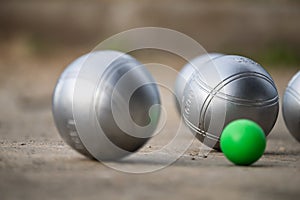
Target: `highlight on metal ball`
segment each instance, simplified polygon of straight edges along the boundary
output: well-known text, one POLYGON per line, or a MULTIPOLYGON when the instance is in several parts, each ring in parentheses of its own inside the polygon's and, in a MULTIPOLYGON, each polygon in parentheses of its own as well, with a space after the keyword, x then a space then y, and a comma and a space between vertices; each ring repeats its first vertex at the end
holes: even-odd
POLYGON ((284 93, 282 111, 284 120, 287 127, 292 136, 299 142, 300 142, 300 70, 290 81, 284 93))
POLYGON ((53 114, 56 126, 61 136, 67 144, 80 153, 90 158, 98 159, 100 161, 120 159, 136 151, 144 145, 153 133, 157 126, 160 114, 160 98, 158 89, 153 78, 147 69, 133 57, 117 51, 96 51, 82 56, 70 64, 61 75, 57 83, 53 96, 53 114))
POLYGON ((206 145, 220 151, 220 136, 225 126, 232 121, 239 119, 248 119, 253 121, 260 125, 267 136, 274 126, 277 119, 279 108, 279 99, 277 89, 271 76, 262 66, 250 59, 242 56, 232 55, 213 54, 201 62, 195 62, 196 59, 202 60, 201 56, 193 60, 182 69, 175 85, 176 97, 178 101, 178 110, 186 124, 197 138, 206 145))

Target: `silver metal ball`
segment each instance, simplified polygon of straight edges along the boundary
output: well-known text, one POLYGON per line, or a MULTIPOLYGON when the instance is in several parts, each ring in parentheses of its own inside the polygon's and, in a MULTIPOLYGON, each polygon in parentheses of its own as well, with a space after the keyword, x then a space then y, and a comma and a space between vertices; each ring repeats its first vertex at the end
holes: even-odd
POLYGON ((279 107, 279 99, 277 90, 274 82, 270 75, 265 70, 265 69, 255 62, 247 58, 241 56, 225 55, 215 58, 197 67, 184 89, 181 110, 182 108, 182 116, 185 122, 200 141, 206 145, 220 151, 219 141, 220 136, 225 126, 232 121, 238 119, 249 119, 254 121, 260 125, 267 136, 271 131, 277 119, 279 107))
POLYGON ((56 126, 61 136, 67 144, 80 153, 88 157, 100 160, 116 160, 128 155, 142 147, 153 133, 157 125, 160 113, 160 108, 156 107, 150 111, 153 106, 161 104, 158 89, 152 77, 148 71, 143 65, 133 58, 120 52, 112 51, 97 51, 85 55, 77 59, 67 67, 58 80, 53 96, 53 114, 56 126), (92 96, 86 94, 90 89, 93 93, 92 96), (82 93, 78 88, 83 87, 82 93), (91 113, 95 112, 95 118, 91 113))
POLYGON ((300 70, 291 80, 288 85, 285 91, 283 99, 283 103, 282 110, 285 123, 289 131, 298 142, 300 142, 300 70))
POLYGON ((197 57, 188 62, 181 70, 178 75, 176 79, 174 93, 175 91, 175 99, 178 112, 181 113, 181 108, 182 100, 184 89, 186 85, 196 68, 203 65, 205 63, 210 61, 215 58, 223 55, 224 54, 216 53, 208 53, 210 54, 205 54, 197 57))

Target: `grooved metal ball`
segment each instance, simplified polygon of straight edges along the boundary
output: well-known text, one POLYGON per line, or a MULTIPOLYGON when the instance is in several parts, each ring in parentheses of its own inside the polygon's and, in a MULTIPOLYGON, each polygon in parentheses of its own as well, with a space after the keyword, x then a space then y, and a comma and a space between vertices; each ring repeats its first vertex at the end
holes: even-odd
POLYGON ((282 110, 285 123, 289 131, 298 142, 300 142, 300 70, 291 80, 288 85, 285 91, 283 99, 283 103, 282 110))
POLYGON ((152 106, 161 104, 158 89, 152 77, 146 68, 136 60, 130 56, 116 51, 96 51, 85 55, 77 59, 67 67, 58 80, 53 96, 53 114, 55 123, 60 134, 66 143, 83 155, 100 160, 116 160, 128 155, 142 147, 153 133, 157 125, 160 113, 160 108, 156 107, 152 110, 152 106), (129 112, 125 113, 128 108, 129 112))
POLYGON ((210 60, 223 55, 224 54, 216 53, 208 53, 210 54, 205 54, 195 58, 190 61, 184 66, 183 67, 179 73, 176 79, 174 91, 175 93, 175 98, 177 109, 180 113, 181 109, 182 100, 184 89, 187 83, 195 70, 195 69, 197 66, 201 66, 205 63, 210 61, 210 60))
POLYGON ((182 103, 181 107, 182 111, 182 116, 185 122, 199 140, 208 146, 220 151, 219 141, 221 134, 225 126, 232 121, 239 119, 249 119, 259 124, 267 136, 277 120, 279 105, 279 99, 277 90, 274 82, 269 74, 258 64, 250 59, 241 56, 227 55, 223 55, 215 58, 197 67, 190 78, 184 89, 182 103))

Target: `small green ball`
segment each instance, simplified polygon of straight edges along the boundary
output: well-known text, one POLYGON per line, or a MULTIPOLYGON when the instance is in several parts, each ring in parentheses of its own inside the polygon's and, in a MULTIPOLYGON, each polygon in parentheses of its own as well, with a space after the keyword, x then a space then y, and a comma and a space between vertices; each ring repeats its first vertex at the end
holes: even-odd
POLYGON ((244 119, 239 119, 241 120, 236 120, 228 124, 223 131, 220 140, 220 146, 222 151, 228 160, 232 162, 237 165, 250 165, 255 162, 263 155, 266 145, 266 137, 261 127, 256 123, 250 120, 244 119))

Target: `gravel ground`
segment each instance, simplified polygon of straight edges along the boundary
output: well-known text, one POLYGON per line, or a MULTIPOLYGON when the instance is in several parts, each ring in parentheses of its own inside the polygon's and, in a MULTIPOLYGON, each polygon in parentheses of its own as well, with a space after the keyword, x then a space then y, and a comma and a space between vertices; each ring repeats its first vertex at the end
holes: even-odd
MULTIPOLYGON (((130 160, 116 163, 102 163, 90 160, 78 154, 65 144, 58 135, 53 122, 51 112, 51 94, 56 80, 63 67, 73 59, 63 56, 58 59, 54 59, 23 62, 18 60, 0 61, 0 166, 0 199, 74 199, 170 199, 174 200, 183 199, 300 199, 300 145, 290 135, 284 125, 281 115, 275 127, 269 137, 265 154, 258 162, 249 167, 233 166, 221 153, 211 152, 206 159, 198 155, 200 143, 196 140, 185 153, 172 165, 150 173, 138 174, 125 173, 108 167, 107 164, 116 167, 126 169, 146 169, 150 166, 155 167, 163 166, 168 159, 175 152, 159 153, 152 157, 147 157, 146 153, 158 149, 170 139, 177 128, 179 118, 176 113, 170 96, 163 97, 169 112, 169 118, 161 138, 153 139, 130 160)), ((278 85, 280 95, 291 77, 298 69, 280 69, 270 71, 278 85)), ((190 140, 188 132, 185 137, 181 137, 182 141, 190 140)))

